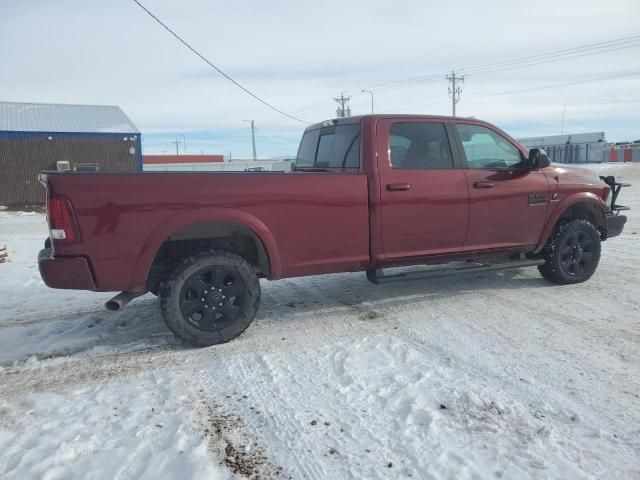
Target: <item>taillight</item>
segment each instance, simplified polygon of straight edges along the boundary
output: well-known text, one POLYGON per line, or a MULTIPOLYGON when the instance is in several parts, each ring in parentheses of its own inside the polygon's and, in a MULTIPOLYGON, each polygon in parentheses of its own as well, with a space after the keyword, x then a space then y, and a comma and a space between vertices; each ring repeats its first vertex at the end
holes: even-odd
POLYGON ((51 239, 55 241, 73 242, 79 239, 78 231, 73 212, 72 207, 68 199, 56 196, 51 196, 48 200, 47 210, 51 239))

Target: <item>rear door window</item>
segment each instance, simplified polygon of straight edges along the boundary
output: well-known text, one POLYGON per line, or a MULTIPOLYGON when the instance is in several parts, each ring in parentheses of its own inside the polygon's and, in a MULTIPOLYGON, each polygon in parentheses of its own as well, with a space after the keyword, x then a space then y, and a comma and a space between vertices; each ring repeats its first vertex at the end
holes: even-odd
POLYGON ((389 140, 389 151, 392 169, 446 169, 453 168, 453 159, 447 134, 443 123, 427 122, 399 122, 391 125, 389 140))

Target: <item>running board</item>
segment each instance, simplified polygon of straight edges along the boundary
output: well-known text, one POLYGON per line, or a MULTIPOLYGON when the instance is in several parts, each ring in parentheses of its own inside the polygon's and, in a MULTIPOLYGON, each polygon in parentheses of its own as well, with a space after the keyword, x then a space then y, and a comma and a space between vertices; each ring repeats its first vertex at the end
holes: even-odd
POLYGON ((367 280, 376 285, 398 281, 403 281, 416 280, 465 273, 469 273, 500 270, 528 267, 543 265, 546 261, 543 259, 520 259, 488 265, 481 264, 476 266, 459 266, 455 267, 445 266, 428 270, 420 271, 415 271, 390 275, 385 275, 383 268, 371 269, 367 269, 366 274, 367 280))

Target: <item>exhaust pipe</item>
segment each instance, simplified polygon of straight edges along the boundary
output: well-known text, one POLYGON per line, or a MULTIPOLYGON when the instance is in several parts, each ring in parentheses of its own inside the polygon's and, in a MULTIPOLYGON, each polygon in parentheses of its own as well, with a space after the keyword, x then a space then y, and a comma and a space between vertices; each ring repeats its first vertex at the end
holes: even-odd
POLYGON ((122 292, 109 300, 105 304, 106 309, 112 311, 117 311, 121 310, 125 306, 132 300, 147 293, 147 291, 143 291, 139 292, 122 292))

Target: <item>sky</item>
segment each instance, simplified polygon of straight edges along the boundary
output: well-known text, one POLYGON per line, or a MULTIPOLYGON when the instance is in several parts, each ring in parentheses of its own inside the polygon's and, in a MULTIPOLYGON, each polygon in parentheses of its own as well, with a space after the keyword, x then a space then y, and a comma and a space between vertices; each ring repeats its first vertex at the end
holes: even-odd
MULTIPOLYGON (((624 49, 543 63, 493 71, 472 71, 472 67, 640 35, 640 2, 636 0, 490 1, 368 0, 364 1, 238 0, 140 0, 150 10, 228 75, 269 103, 309 123, 336 117, 334 97, 347 91, 353 115, 371 113, 371 95, 360 90, 373 90, 375 113, 452 114, 445 71, 467 72, 456 114, 489 120, 516 137, 605 131, 609 142, 640 139, 640 41, 628 43, 624 49), (424 81, 396 84, 394 89, 383 85, 426 76, 424 81)), ((186 141, 186 153, 226 154, 238 159, 251 157, 251 135, 248 120, 255 120, 258 157, 293 155, 306 124, 284 117, 243 92, 182 45, 131 0, 92 1, 82 0, 0 0, 0 101, 119 105, 143 133, 143 153, 175 153, 174 140, 186 141)))

